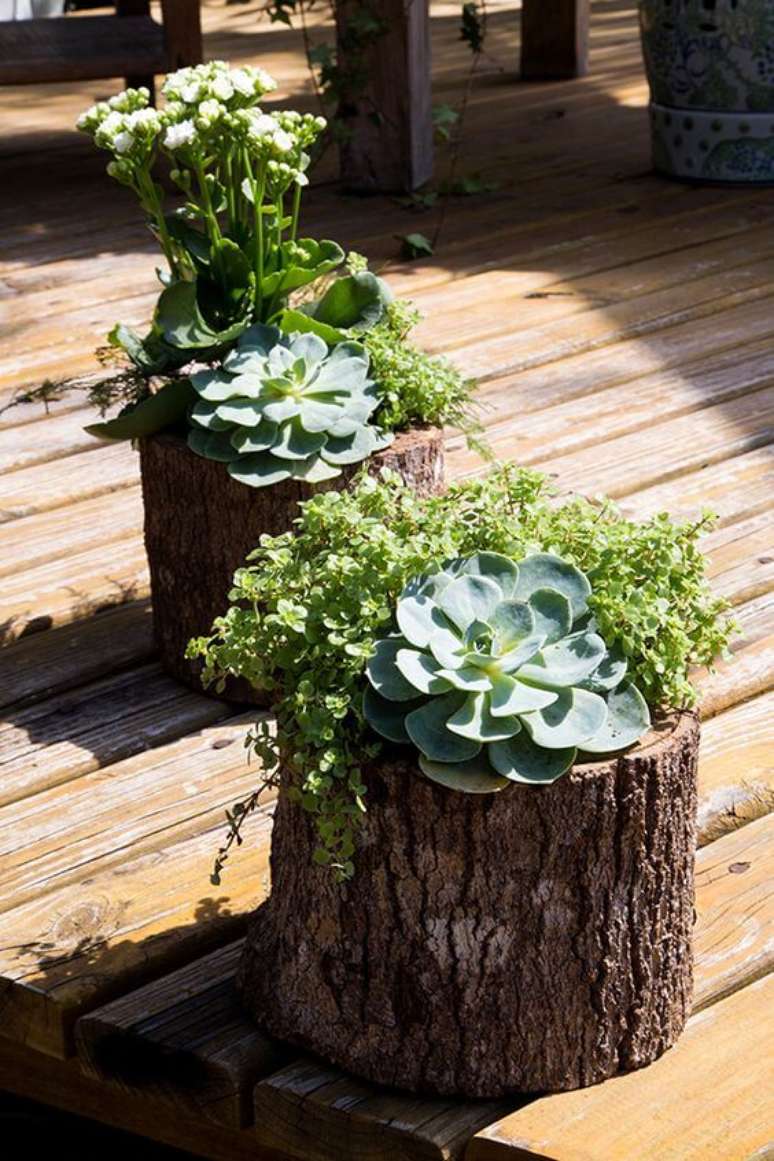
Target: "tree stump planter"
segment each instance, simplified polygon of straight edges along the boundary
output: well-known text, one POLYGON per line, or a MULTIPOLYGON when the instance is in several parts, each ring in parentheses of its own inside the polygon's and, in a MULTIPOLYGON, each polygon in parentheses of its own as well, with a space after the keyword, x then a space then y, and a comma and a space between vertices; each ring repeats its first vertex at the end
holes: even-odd
MULTIPOLYGON (((258 546, 261 534, 278 535, 292 528, 299 503, 320 491, 344 489, 362 465, 345 468, 339 477, 315 486, 291 479, 259 490, 239 483, 228 474, 224 464, 196 456, 179 435, 164 433, 139 440, 144 509, 145 543, 149 562, 155 639, 163 667, 175 677, 201 691, 200 664, 185 659, 186 646, 192 637, 207 634, 215 618, 226 611, 234 572, 244 564, 246 556, 258 546)), ((398 473, 422 495, 441 491, 444 477, 443 436, 438 429, 417 429, 398 435, 391 446, 371 457, 366 466, 372 474, 387 466, 398 473)), ((229 683, 223 697, 255 704, 267 704, 267 698, 242 680, 229 683)))
POLYGON ((586 1086, 653 1061, 678 1038, 689 1012, 692 988, 691 931, 693 927, 696 779, 699 727, 696 715, 685 713, 663 719, 638 747, 613 760, 580 765, 549 787, 515 786, 489 796, 446 791, 422 777, 402 752, 364 769, 368 811, 359 834, 355 879, 342 886, 311 860, 315 842, 311 818, 281 792, 276 812, 272 848, 272 895, 253 919, 237 979, 243 1002, 256 1021, 271 1033, 374 1082, 444 1096, 495 1097, 514 1092, 558 1091, 586 1086))

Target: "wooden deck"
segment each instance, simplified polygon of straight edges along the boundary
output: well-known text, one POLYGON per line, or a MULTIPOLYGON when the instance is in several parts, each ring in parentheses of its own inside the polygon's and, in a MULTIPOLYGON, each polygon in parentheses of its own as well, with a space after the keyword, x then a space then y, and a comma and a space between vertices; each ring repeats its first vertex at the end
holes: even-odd
MULTIPOLYGON (((491 2, 491 56, 473 90, 460 170, 498 184, 486 195, 452 200, 435 257, 409 266, 396 262, 396 234, 433 231, 436 212, 413 215, 391 200, 344 200, 323 173, 309 200, 308 230, 367 253, 426 312, 422 340, 478 377, 488 434, 498 455, 549 470, 562 490, 613 494, 630 513, 671 512, 691 520, 711 506, 720 520, 706 541, 714 587, 733 601, 741 627, 733 662, 704 677, 695 1012, 680 1044, 649 1069, 582 1092, 498 1104, 419 1100, 369 1086, 268 1043, 238 1012, 231 985, 246 916, 266 894, 271 806, 252 822, 246 843, 217 891, 207 882, 224 812, 253 782, 240 743, 246 720, 224 704, 181 688, 159 670, 151 642, 136 455, 129 446, 101 446, 81 431, 89 416, 82 392, 42 405, 21 402, 0 412, 0 625, 0 979, 0 1085, 225 1161, 292 1156, 320 1161, 509 1161, 531 1157, 567 1161, 744 1161, 771 1156, 772 900, 774 858, 774 549, 771 514, 774 485, 774 193, 672 185, 650 173, 643 80, 632 3, 604 0, 593 6, 591 76, 577 82, 521 85, 515 76, 519 23, 514 4, 491 2)), ((78 110, 111 86, 96 83, 0 90, 0 220, 2 231, 0 408, 31 383, 95 371, 93 351, 114 321, 142 322, 153 302, 155 255, 130 201, 102 175, 103 162, 70 127, 78 110)), ((207 54, 263 64, 281 79, 280 99, 311 103, 298 34, 257 19, 260 1, 242 5, 204 4, 207 54)), ((453 102, 463 89, 467 62, 457 38, 457 4, 433 6, 435 100, 453 102)), ((481 466, 454 434, 447 446, 453 475, 477 472, 481 466)))

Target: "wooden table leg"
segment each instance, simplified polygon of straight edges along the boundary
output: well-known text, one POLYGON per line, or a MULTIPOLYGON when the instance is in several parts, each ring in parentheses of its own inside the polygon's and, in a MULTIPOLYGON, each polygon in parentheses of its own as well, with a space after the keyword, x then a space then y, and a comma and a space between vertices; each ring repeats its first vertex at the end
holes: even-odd
MULTIPOLYGON (((116 0, 116 15, 120 17, 125 16, 150 16, 150 0, 116 0)), ((155 98, 155 84, 153 75, 128 75, 125 79, 126 87, 131 88, 147 87, 150 91, 152 102, 155 98)))
POLYGON ((433 155, 428 0, 373 0, 366 6, 359 0, 338 0, 336 7, 337 57, 342 73, 342 90, 338 115, 346 134, 340 144, 342 181, 352 189, 363 191, 411 191, 432 177, 433 155))
POLYGON ((585 75, 588 70, 590 0, 523 0, 521 19, 521 74, 524 79, 565 78, 585 75))

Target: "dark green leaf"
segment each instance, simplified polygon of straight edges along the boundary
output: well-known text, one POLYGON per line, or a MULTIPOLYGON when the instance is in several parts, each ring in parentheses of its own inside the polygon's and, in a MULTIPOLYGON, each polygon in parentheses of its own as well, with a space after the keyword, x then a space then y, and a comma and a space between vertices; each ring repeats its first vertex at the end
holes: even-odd
POLYGON ((161 390, 126 408, 112 420, 87 426, 85 430, 90 434, 103 438, 119 440, 134 439, 153 434, 181 420, 196 397, 195 390, 188 379, 169 382, 161 390))

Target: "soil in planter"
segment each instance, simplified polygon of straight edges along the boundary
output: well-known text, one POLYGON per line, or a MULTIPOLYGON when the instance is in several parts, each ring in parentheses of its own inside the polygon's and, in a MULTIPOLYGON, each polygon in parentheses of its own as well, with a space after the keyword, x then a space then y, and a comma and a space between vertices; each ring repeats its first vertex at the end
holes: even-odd
MULTIPOLYGON (((354 478, 361 465, 345 468, 339 477, 318 486, 291 479, 265 488, 251 488, 230 478, 224 464, 204 459, 191 452, 183 438, 172 434, 159 434, 139 441, 145 520, 145 541, 149 562, 155 638, 163 667, 176 678, 201 691, 201 664, 184 658, 189 639, 208 633, 215 618, 226 611, 234 572, 244 564, 246 556, 258 546, 261 534, 278 535, 290 529, 298 514, 298 503, 323 490, 341 490, 354 478)), ((423 496, 443 490, 443 436, 438 429, 418 429, 398 435, 390 447, 370 458, 366 465, 373 474, 385 466, 397 472, 423 496)), ((266 706, 271 698, 240 680, 231 680, 222 696, 235 701, 266 706)))
POLYGON ((272 848, 272 894, 251 923, 238 979, 243 1001, 258 1023, 272 1034, 375 1082, 424 1093, 473 1097, 574 1089, 650 1063, 675 1042, 688 1016, 692 989, 691 933, 694 920, 694 866, 698 719, 689 712, 664 719, 640 745, 616 759, 580 765, 549 787, 517 786, 489 795, 462 794, 439 787, 418 774, 413 759, 393 749, 392 759, 363 769, 368 811, 358 837, 355 879, 342 886, 311 860, 316 838, 309 815, 281 793, 275 818, 272 848))

